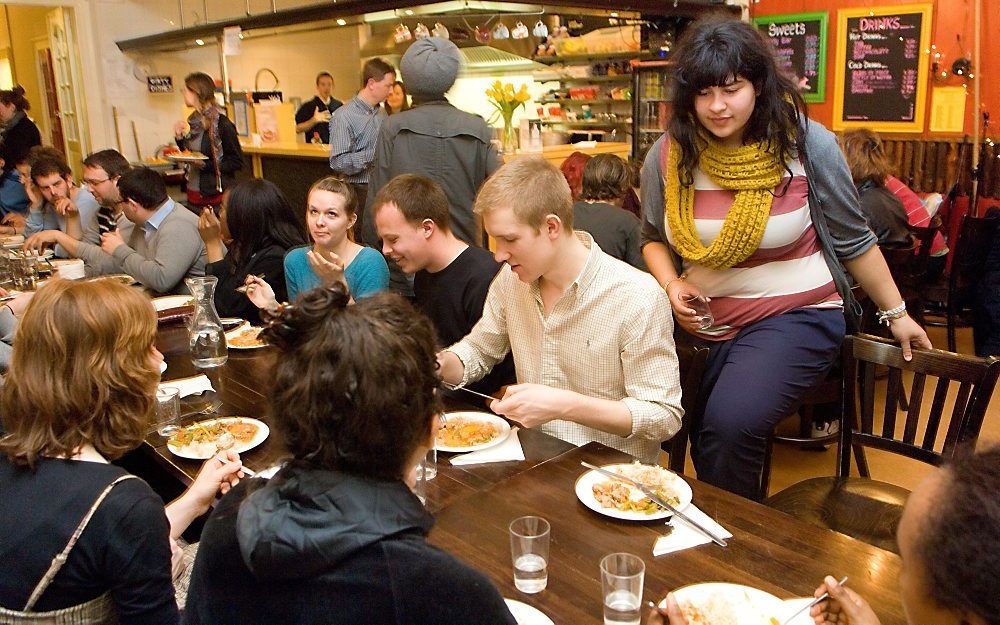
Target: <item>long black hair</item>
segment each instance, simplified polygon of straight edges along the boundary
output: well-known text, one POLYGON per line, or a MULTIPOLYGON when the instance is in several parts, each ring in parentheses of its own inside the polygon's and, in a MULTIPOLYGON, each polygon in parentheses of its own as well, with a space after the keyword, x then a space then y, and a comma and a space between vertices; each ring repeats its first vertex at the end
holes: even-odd
POLYGON ((743 143, 765 142, 769 150, 784 164, 797 152, 796 145, 801 144, 800 114, 805 119, 806 105, 795 84, 778 69, 770 46, 756 28, 729 16, 714 14, 700 19, 691 24, 679 44, 673 59, 676 64, 673 81, 673 115, 669 125, 669 133, 682 149, 680 178, 683 185, 690 185, 693 181, 693 171, 698 163, 699 154, 696 138, 699 127, 695 109, 695 99, 699 91, 714 86, 723 86, 739 76, 751 83, 757 95, 753 111, 743 131, 743 143))
POLYGON ((226 224, 232 239, 229 252, 232 256, 232 265, 237 274, 254 253, 273 245, 278 246, 286 250, 308 243, 304 226, 282 191, 270 181, 259 179, 249 179, 241 182, 229 189, 226 207, 226 224))

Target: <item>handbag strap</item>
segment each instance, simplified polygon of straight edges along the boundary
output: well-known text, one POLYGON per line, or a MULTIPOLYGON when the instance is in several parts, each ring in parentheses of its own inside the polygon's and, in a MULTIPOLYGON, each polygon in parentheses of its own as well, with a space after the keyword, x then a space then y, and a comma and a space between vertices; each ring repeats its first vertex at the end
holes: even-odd
POLYGON ((73 533, 63 550, 54 558, 45 574, 33 590, 22 612, 31 612, 34 606, 67 560, 72 549, 105 498, 118 483, 130 479, 139 479, 133 475, 124 475, 117 478, 105 488, 92 505, 73 533))

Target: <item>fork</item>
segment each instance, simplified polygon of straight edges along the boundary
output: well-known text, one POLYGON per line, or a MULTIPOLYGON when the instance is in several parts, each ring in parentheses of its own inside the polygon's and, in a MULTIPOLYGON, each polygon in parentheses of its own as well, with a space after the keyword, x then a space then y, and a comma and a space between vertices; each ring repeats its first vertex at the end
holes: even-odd
POLYGON ((220 400, 214 400, 209 405, 202 409, 188 412, 181 415, 178 420, 202 414, 208 415, 207 414, 215 413, 222 405, 224 403, 220 400))
MULTIPOLYGON (((247 291, 248 285, 245 284, 236 288, 235 291, 241 293, 246 293, 247 291)), ((265 274, 253 275, 260 280, 265 280, 265 274)))

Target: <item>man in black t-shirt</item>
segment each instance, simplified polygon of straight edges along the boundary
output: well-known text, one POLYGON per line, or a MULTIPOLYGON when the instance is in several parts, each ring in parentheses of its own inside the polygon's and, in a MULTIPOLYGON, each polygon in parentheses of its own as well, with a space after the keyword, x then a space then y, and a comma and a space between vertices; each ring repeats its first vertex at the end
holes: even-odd
POLYGON ((317 135, 321 143, 329 144, 329 123, 332 113, 344 103, 332 97, 334 82, 331 74, 325 71, 318 74, 316 80, 317 96, 306 102, 298 110, 295 117, 296 131, 304 133, 307 142, 312 143, 317 135))
MULTIPOLYGON (((381 240, 384 255, 395 262, 405 273, 414 275, 415 304, 431 319, 437 332, 439 346, 448 346, 463 338, 480 319, 489 286, 500 267, 488 250, 468 245, 456 237, 450 229, 448 200, 440 186, 430 178, 408 174, 397 176, 379 190, 372 206, 375 225, 381 240)), ((509 355, 482 380, 469 388, 490 395, 502 386, 515 382, 513 358, 509 355)))

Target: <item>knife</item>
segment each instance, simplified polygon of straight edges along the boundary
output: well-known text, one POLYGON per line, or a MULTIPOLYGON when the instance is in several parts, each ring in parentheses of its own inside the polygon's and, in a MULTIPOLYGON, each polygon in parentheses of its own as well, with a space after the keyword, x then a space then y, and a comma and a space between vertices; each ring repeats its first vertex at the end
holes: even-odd
POLYGON ((704 534, 714 542, 722 547, 727 547, 728 543, 724 539, 719 537, 681 512, 658 496, 650 489, 646 485, 642 484, 622 475, 596 466, 586 462, 581 462, 582 465, 609 477, 632 485, 640 490, 647 498, 651 499, 654 503, 673 514, 704 534))

